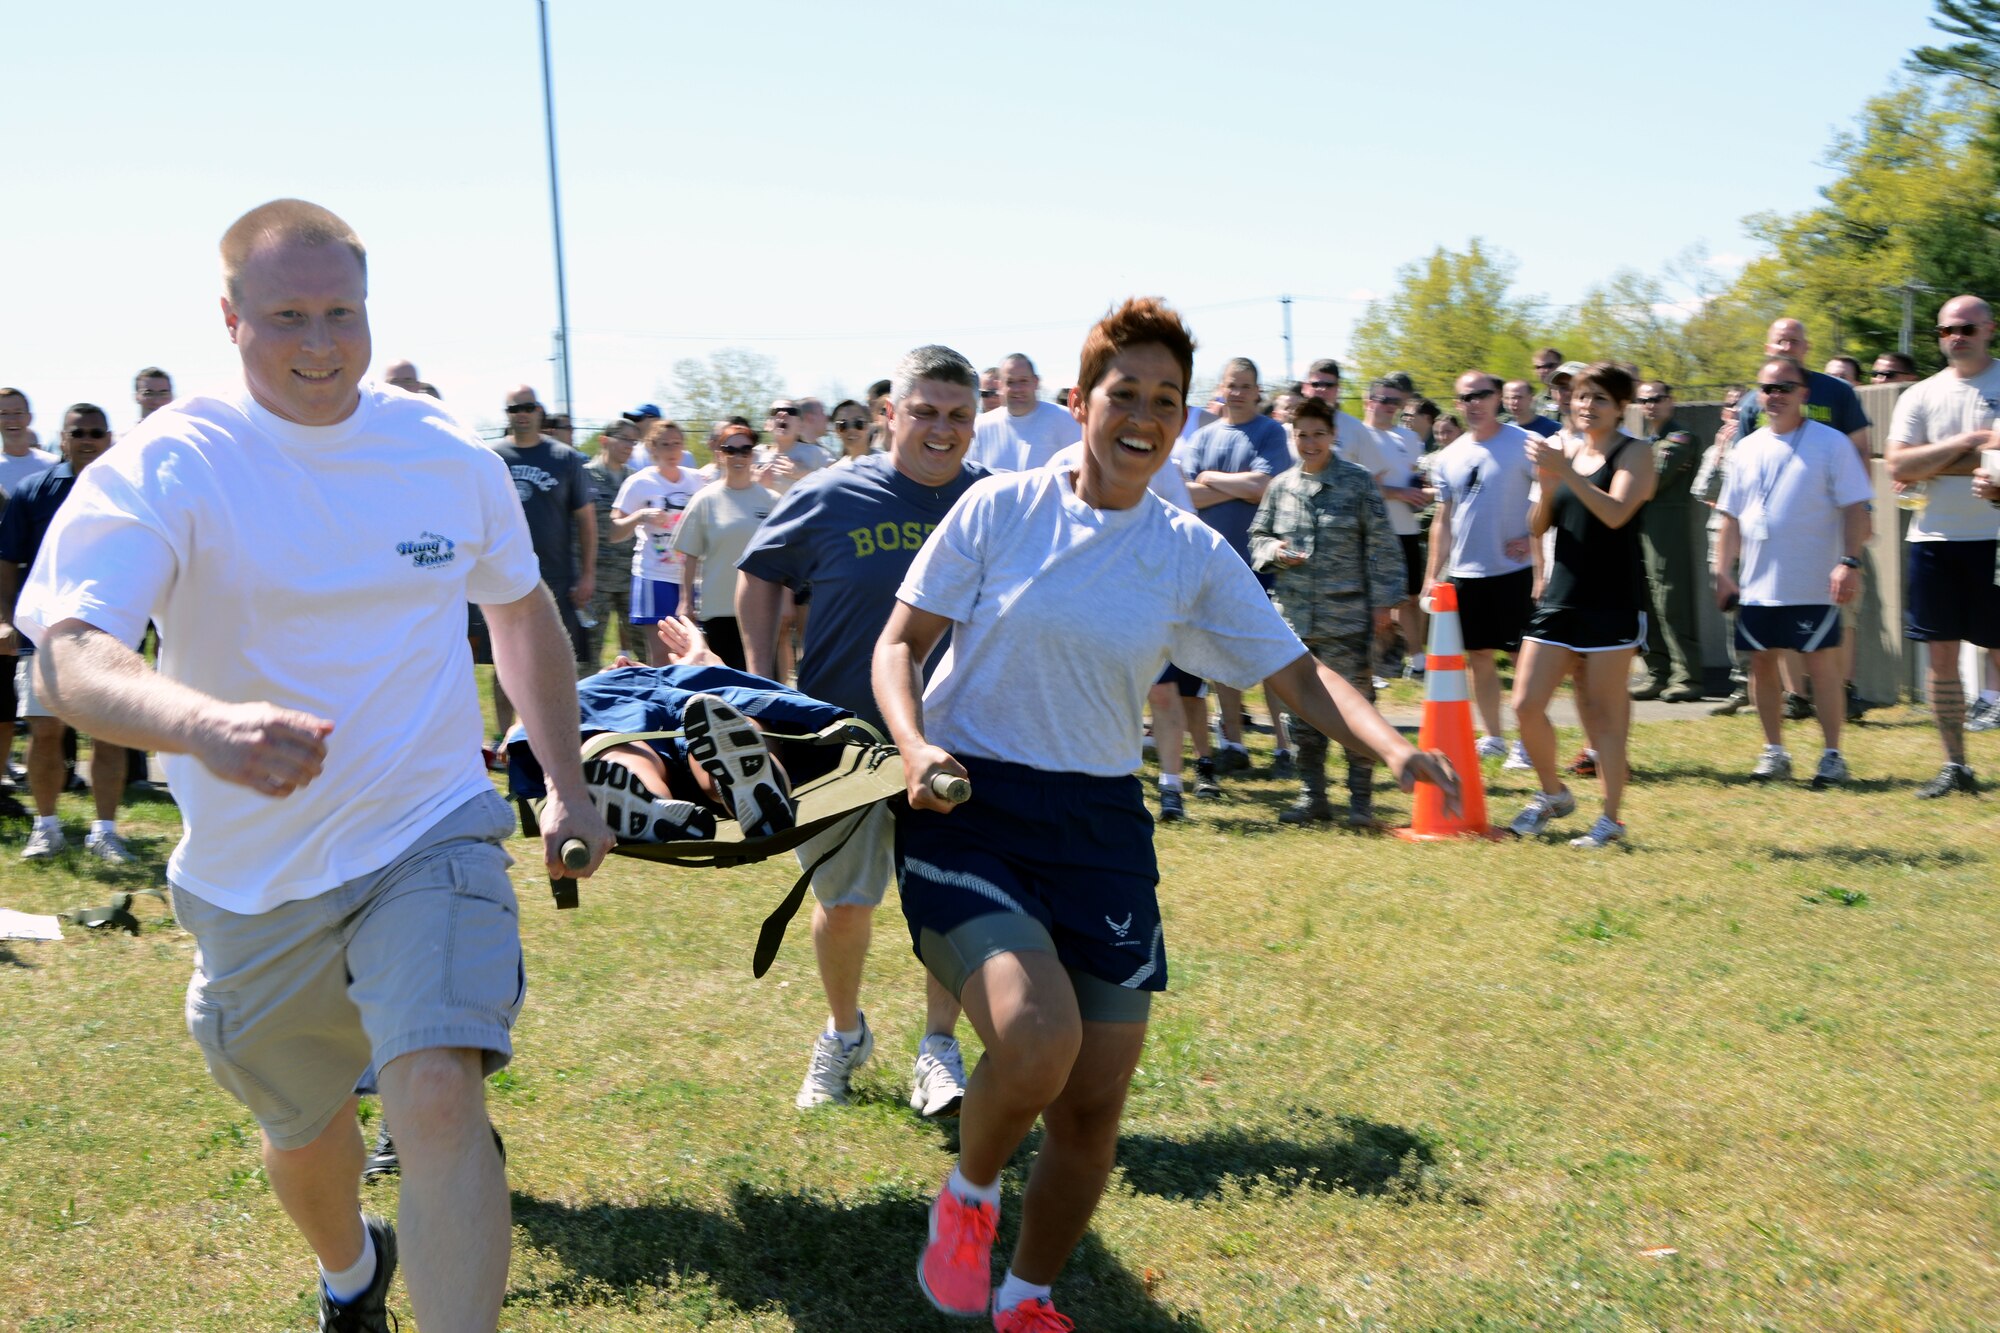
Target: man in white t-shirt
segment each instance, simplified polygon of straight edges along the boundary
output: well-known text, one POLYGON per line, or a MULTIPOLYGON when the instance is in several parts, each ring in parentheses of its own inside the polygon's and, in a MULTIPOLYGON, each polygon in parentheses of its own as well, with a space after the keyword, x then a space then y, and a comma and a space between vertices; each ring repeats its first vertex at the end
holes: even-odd
POLYGON ((165 371, 157 367, 149 366, 138 372, 134 380, 134 399, 142 422, 160 408, 171 402, 173 397, 172 381, 165 371))
POLYGON ((483 1076, 506 1063, 524 982, 515 902, 503 845, 514 823, 479 764, 480 712, 458 608, 479 602, 534 747, 554 781, 542 822, 548 870, 563 876, 562 843, 581 838, 592 870, 613 838, 588 801, 575 753, 578 712, 569 649, 504 464, 428 400, 363 384, 370 354, 364 249, 347 224, 317 205, 282 199, 247 213, 223 237, 224 321, 241 357, 246 391, 228 398, 191 398, 151 418, 81 476, 50 528, 17 610, 18 623, 37 647, 37 687, 52 710, 92 736, 163 752, 186 830, 168 865, 176 919, 198 942, 186 1017, 213 1076, 260 1121, 269 1186, 320 1261, 320 1327, 384 1329, 397 1231, 359 1210, 362 1155, 352 1089, 372 1066, 401 1152, 404 1269, 414 1313, 426 1330, 494 1330, 506 1285, 510 1231, 507 1185, 483 1102, 483 1076), (151 615, 164 630, 158 673, 128 648, 151 615))
POLYGON ((1066 407, 1038 400, 1039 378, 1031 359, 1019 352, 1005 357, 998 366, 1000 406, 980 413, 968 459, 995 471, 1024 471, 1045 467, 1057 451, 1081 438, 1079 426, 1066 407))
POLYGON ((1886 457, 1893 478, 1921 494, 1924 506, 1914 512, 1907 533, 1906 638, 1926 644, 1926 689, 1945 753, 1944 768, 1916 794, 1929 800, 1957 790, 1977 794, 1978 786, 1965 751, 1966 708, 1959 667, 1960 642, 1969 641, 1988 650, 1991 659, 2000 664, 2000 592, 1994 583, 1996 538, 2000 538, 2000 510, 1973 495, 1971 479, 1983 449, 1995 447, 1995 423, 2000 414, 2000 366, 1989 352, 1995 329, 1991 306, 1976 296, 1960 295, 1939 310, 1937 335, 1948 365, 1938 373, 1905 391, 1896 404, 1886 457))
MULTIPOLYGON (((55 466, 61 459, 34 446, 31 404, 20 388, 0 387, 0 506, 4 506, 7 498, 35 477, 55 466)), ((19 645, 13 629, 0 630, 0 766, 10 761, 18 708, 16 681, 19 645)))
POLYGON ((994 410, 1000 406, 1001 394, 1001 375, 998 366, 987 368, 981 372, 979 396, 981 412, 994 410))
POLYGON ((1425 651, 1424 617, 1415 595, 1421 586, 1425 564, 1417 512, 1431 500, 1418 469, 1423 447, 1416 434, 1398 423, 1401 412, 1410 396, 1397 380, 1378 378, 1368 386, 1364 417, 1356 428, 1356 448, 1343 456, 1369 470, 1383 496, 1391 528, 1404 552, 1406 575, 1405 597, 1394 609, 1411 663, 1421 662, 1425 651))
MULTIPOLYGON (((1840 430, 1806 418, 1808 373, 1794 357, 1773 357, 1761 367, 1759 383, 1767 424, 1730 448, 1727 476, 1716 506, 1723 519, 1716 552, 1715 593, 1720 608, 1737 608, 1736 641, 1751 654, 1750 691, 1767 743, 1752 773, 1758 780, 1789 779, 1792 759, 1782 744, 1784 704, 1780 654, 1801 653, 1818 698, 1839 699, 1842 681, 1840 608, 1860 596, 1862 575, 1859 556, 1869 534, 1868 502, 1873 491, 1858 454, 1840 430)), ((1811 784, 1815 790, 1845 783, 1850 775, 1839 748, 1844 709, 1826 706, 1815 710, 1826 744, 1811 784)))
MULTIPOLYGON (((1454 391, 1468 430, 1431 458, 1431 474, 1438 490, 1438 505, 1429 534, 1429 551, 1424 593, 1436 582, 1452 582, 1457 588, 1460 620, 1474 700, 1484 731, 1476 747, 1481 758, 1506 756, 1496 651, 1517 652, 1534 607, 1533 589, 1538 548, 1529 535, 1529 498, 1536 473, 1526 454, 1528 436, 1519 427, 1498 421, 1500 380, 1482 371, 1468 371, 1458 378, 1454 391)), ((1518 766, 1528 767, 1524 753, 1518 766)))

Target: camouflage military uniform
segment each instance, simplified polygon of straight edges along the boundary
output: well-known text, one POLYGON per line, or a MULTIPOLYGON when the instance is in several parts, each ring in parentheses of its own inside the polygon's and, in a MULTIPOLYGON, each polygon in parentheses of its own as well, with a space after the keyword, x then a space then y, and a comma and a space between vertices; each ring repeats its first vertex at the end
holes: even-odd
MULTIPOLYGON (((618 475, 600 452, 585 465, 584 472, 596 514, 597 548, 593 596, 583 615, 596 623, 583 629, 585 655, 582 661, 593 671, 601 663, 605 638, 615 614, 619 628, 618 650, 641 662, 647 662, 645 627, 633 627, 629 621, 633 537, 617 540, 612 535, 611 510, 621 484, 634 468, 618 475)), ((581 568, 580 552, 575 553, 574 567, 581 568)))
POLYGON ((1699 698, 1703 675, 1703 657, 1699 639, 1697 591, 1705 586, 1693 541, 1694 505, 1692 487, 1704 450, 1694 435, 1671 420, 1649 442, 1655 451, 1657 484, 1654 495, 1640 513, 1648 570, 1652 612, 1644 658, 1651 682, 1647 692, 1699 698))
MULTIPOLYGON (((1379 490, 1367 470, 1335 457, 1317 474, 1294 468, 1276 477, 1267 489, 1250 531, 1252 565, 1272 573, 1278 609, 1309 650, 1372 701, 1373 611, 1394 606, 1404 598, 1404 556, 1379 490), (1309 555, 1304 563, 1287 567, 1276 558, 1281 543, 1309 555)), ((1303 794, 1292 822, 1331 817, 1324 798, 1327 738, 1293 715, 1303 794)), ((1352 814, 1366 818, 1372 804, 1373 758, 1349 754, 1347 781, 1352 814)))

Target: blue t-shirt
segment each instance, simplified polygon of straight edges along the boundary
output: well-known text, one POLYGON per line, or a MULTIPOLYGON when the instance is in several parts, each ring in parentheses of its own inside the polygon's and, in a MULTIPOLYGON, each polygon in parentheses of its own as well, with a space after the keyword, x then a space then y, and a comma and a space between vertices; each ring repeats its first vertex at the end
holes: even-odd
POLYGON ((990 474, 984 467, 968 462, 950 484, 937 490, 902 475, 887 454, 859 457, 848 465, 815 471, 786 493, 752 539, 736 568, 755 577, 794 589, 811 586, 811 606, 798 673, 798 688, 814 698, 835 704, 878 726, 883 725, 873 694, 871 672, 874 646, 895 604, 897 587, 927 537, 973 482, 990 474))
MULTIPOLYGON (((23 567, 17 575, 17 586, 25 581, 26 569, 33 565, 41 544, 55 515, 75 484, 75 474, 68 462, 62 462, 37 474, 19 488, 6 504, 4 516, 0 516, 0 559, 23 567)), ((20 657, 31 656, 34 648, 24 635, 18 639, 20 657)))
MULTIPOLYGON (((622 734, 680 730, 687 701, 696 694, 716 695, 767 731, 783 735, 810 736, 849 716, 848 712, 770 680, 724 666, 635 667, 612 669, 584 679, 577 686, 580 717, 579 739, 606 732, 622 734)), ((545 776, 526 741, 525 731, 517 725, 508 736, 510 794, 518 798, 539 798, 545 794, 545 776)), ((646 743, 670 762, 669 772, 687 756, 684 741, 677 737, 652 740, 646 743)))
MULTIPOLYGON (((1830 426, 1846 435, 1869 427, 1871 423, 1851 385, 1839 378, 1808 370, 1806 374, 1808 386, 1806 418, 1830 426)), ((1739 401, 1736 440, 1746 440, 1762 423, 1761 394, 1752 388, 1739 401)))
POLYGON ((1525 421, 1517 422, 1521 429, 1527 432, 1549 438, 1558 434, 1562 428, 1559 423, 1545 416, 1537 415, 1525 421))
MULTIPOLYGON (((1288 439, 1281 423, 1260 415, 1236 427, 1225 420, 1211 423, 1175 447, 1175 459, 1190 481, 1204 471, 1228 473, 1257 472, 1273 477, 1293 466, 1288 439)), ((1219 534, 1246 564, 1249 560, 1248 535, 1259 505, 1251 500, 1230 499, 1196 510, 1198 517, 1219 534)))

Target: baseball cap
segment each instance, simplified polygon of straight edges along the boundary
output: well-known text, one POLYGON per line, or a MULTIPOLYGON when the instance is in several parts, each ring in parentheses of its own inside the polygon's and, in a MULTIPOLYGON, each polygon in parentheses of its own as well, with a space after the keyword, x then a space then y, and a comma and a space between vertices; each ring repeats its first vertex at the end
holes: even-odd
POLYGON ((1563 363, 1552 372, 1549 379, 1553 380, 1558 377, 1567 377, 1573 379, 1588 368, 1588 364, 1581 361, 1571 360, 1563 363))
POLYGON ((653 404, 647 403, 621 414, 624 420, 636 422, 661 419, 663 415, 659 407, 653 404))

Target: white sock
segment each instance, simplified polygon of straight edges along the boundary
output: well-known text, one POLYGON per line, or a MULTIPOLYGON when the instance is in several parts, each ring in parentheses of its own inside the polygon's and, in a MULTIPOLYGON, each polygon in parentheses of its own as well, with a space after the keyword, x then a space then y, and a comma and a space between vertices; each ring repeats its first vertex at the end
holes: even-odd
POLYGON ((1009 1268, 994 1298, 994 1308, 999 1311, 1009 1311, 1022 1302, 1030 1300, 1049 1300, 1052 1288, 1048 1286, 1039 1286, 1022 1280, 1009 1268))
POLYGON ((368 1289, 374 1278, 377 1267, 377 1253, 372 1234, 364 1224, 364 1246, 360 1257, 353 1266, 339 1273, 332 1273, 320 1266, 323 1283, 335 1301, 342 1304, 348 1304, 368 1289))
POLYGON ((36 830, 60 831, 60 823, 59 816, 55 815, 42 816, 36 815, 34 821, 34 826, 36 830))
POLYGON ((946 1189, 962 1200, 985 1203, 994 1207, 997 1213, 1001 1199, 1001 1189, 997 1178, 987 1186, 975 1186, 964 1177, 959 1167, 956 1163, 946 1183, 946 1189))
POLYGON ((2000 702, 2000 691, 1992 690, 1982 690, 1979 697, 1981 702, 1990 704, 1996 702, 2000 702))
POLYGON ((91 823, 90 834, 116 834, 116 819, 94 819, 91 823))
POLYGON ((1181 791, 1183 786, 1182 776, 1178 774, 1161 774, 1158 780, 1158 786, 1161 791, 1181 791))
POLYGON ((859 1044, 865 1030, 865 1024, 850 1030, 844 1030, 836 1028, 833 1020, 829 1018, 826 1030, 828 1034, 836 1036, 844 1046, 851 1048, 859 1044))

